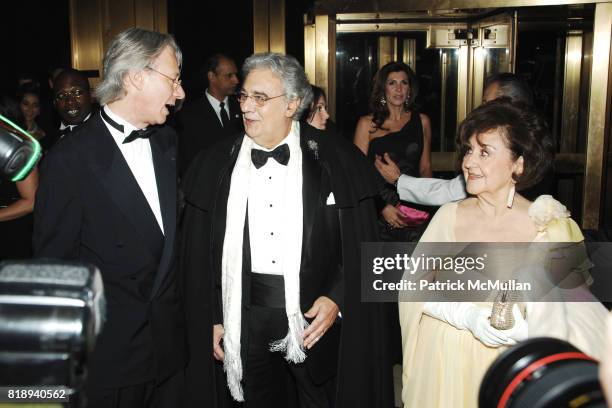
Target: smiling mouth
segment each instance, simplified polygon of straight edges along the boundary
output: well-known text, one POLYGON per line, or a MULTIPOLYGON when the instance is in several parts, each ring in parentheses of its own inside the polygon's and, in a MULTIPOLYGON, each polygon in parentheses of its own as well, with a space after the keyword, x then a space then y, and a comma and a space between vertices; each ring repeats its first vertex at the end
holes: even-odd
POLYGON ((66 111, 67 114, 72 117, 77 117, 80 113, 80 109, 72 109, 74 110, 70 110, 66 111))

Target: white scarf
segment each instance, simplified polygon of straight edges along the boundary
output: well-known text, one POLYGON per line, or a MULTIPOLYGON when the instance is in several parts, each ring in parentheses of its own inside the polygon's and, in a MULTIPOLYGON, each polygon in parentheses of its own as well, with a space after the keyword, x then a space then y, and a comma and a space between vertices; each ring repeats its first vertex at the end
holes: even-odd
MULTIPOLYGON (((228 387, 234 399, 238 401, 244 401, 242 386, 242 364, 240 355, 242 283, 242 261, 244 222, 246 215, 251 167, 251 152, 254 142, 245 134, 231 178, 231 182, 227 205, 226 227, 222 258, 222 290, 224 337, 224 368, 227 374, 228 387)), ((272 343, 269 350, 285 352, 285 357, 289 362, 298 363, 304 362, 306 356, 303 344, 303 332, 308 325, 300 309, 300 282, 299 278, 301 259, 303 224, 302 180, 302 153, 299 141, 299 122, 294 121, 287 140, 290 152, 284 196, 286 200, 282 208, 283 229, 281 237, 287 237, 293 235, 293 239, 283 239, 284 245, 281 254, 285 291, 285 305, 289 329, 287 336, 272 343), (289 228, 296 223, 298 228, 289 228)))

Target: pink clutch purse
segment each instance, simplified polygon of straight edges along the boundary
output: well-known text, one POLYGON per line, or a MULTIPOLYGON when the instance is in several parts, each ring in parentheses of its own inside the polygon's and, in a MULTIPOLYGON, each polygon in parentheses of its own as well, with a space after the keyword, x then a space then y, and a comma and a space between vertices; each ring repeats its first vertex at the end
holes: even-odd
POLYGON ((395 206, 401 212, 403 216, 403 220, 407 225, 409 227, 413 227, 418 226, 426 222, 429 218, 429 213, 403 205, 399 203, 395 206))

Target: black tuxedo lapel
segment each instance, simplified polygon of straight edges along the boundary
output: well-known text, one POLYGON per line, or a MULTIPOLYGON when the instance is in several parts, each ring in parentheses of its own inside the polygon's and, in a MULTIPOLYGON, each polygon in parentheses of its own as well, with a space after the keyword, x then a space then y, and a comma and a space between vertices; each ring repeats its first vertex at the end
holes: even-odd
POLYGON ((242 138, 238 138, 232 147, 226 162, 220 170, 216 181, 217 185, 215 191, 216 200, 214 201, 212 210, 213 224, 212 238, 213 254, 213 270, 217 271, 221 271, 223 244, 225 235, 228 197, 231 184, 231 177, 233 169, 235 165, 242 142, 242 138))
POLYGON ((155 217, 145 197, 122 154, 98 113, 93 119, 100 142, 95 145, 96 150, 92 160, 92 169, 107 191, 109 196, 133 226, 151 251, 154 258, 158 260, 161 255, 164 243, 164 237, 155 217))
POLYGON ((320 204, 321 197, 321 187, 322 167, 317 161, 318 157, 318 153, 314 153, 317 149, 315 140, 308 140, 304 125, 301 129, 300 143, 302 151, 302 171, 303 217, 302 260, 302 265, 306 255, 306 248, 309 248, 309 244, 317 208, 320 204))
POLYGON ((153 288, 151 292, 151 297, 153 297, 163 281, 169 270, 172 258, 173 246, 176 231, 177 197, 176 149, 161 145, 161 134, 154 135, 150 139, 151 148, 159 199, 165 235, 165 240, 163 252, 153 288))

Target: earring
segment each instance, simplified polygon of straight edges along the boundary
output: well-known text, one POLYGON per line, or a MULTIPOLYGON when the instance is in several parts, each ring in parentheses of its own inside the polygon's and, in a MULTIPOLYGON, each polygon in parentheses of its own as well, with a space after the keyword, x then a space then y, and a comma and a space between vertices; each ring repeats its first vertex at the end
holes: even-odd
POLYGON ((404 102, 404 104, 406 108, 410 106, 410 95, 407 95, 407 97, 404 102))
POLYGON ((507 201, 506 206, 507 204, 507 208, 512 208, 513 204, 514 197, 515 193, 515 185, 513 184, 510 189, 508 194, 507 201))
POLYGON ((384 104, 385 106, 387 102, 385 97, 383 97, 385 96, 381 97, 380 102, 380 104, 384 106, 384 104))

